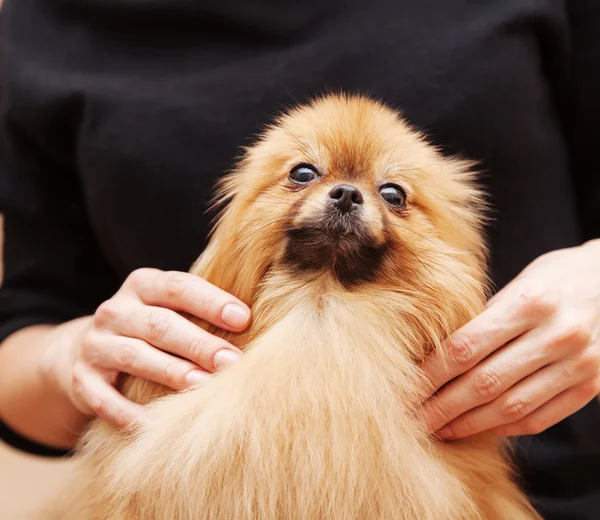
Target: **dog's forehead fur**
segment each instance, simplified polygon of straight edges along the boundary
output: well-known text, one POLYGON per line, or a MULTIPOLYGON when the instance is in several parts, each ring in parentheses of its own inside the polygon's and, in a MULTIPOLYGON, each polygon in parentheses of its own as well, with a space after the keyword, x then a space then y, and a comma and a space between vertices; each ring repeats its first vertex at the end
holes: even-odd
POLYGON ((420 142, 418 133, 411 130, 405 122, 400 119, 398 115, 383 105, 373 101, 358 97, 341 97, 320 99, 307 106, 294 110, 278 121, 278 132, 281 139, 289 139, 289 146, 307 157, 305 160, 314 162, 334 178, 349 180, 356 178, 377 181, 386 176, 394 175, 417 162, 422 162, 429 149, 420 142))
POLYGON ((330 181, 350 182, 360 180, 364 186, 375 187, 385 182, 396 182, 406 190, 412 202, 434 213, 439 210, 444 213, 446 202, 468 204, 476 196, 471 188, 474 178, 471 162, 445 157, 395 112, 381 103, 363 97, 331 96, 315 100, 310 104, 293 109, 276 120, 253 146, 249 147, 236 173, 223 185, 230 194, 243 192, 245 200, 250 200, 268 188, 273 182, 285 179, 292 168, 302 162, 316 166, 330 181))

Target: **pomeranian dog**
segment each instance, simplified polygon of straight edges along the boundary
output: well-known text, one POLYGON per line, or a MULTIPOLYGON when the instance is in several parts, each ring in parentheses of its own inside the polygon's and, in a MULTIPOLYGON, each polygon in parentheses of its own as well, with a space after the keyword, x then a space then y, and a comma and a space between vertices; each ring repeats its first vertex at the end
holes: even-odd
POLYGON ((481 311, 486 299, 486 249, 483 235, 484 203, 470 162, 443 156, 392 110, 365 97, 323 97, 281 116, 245 154, 235 171, 220 183, 219 200, 227 203, 206 249, 191 271, 240 298, 253 308, 253 322, 247 332, 235 336, 202 322, 202 326, 246 351, 241 361, 219 373, 201 388, 179 393, 130 377, 123 387, 126 397, 146 405, 152 420, 143 432, 118 432, 97 419, 85 437, 80 456, 81 471, 55 518, 78 520, 318 520, 401 520, 517 520, 539 518, 514 482, 504 441, 488 434, 445 443, 428 433, 419 411, 426 389, 418 366, 449 335, 481 311))

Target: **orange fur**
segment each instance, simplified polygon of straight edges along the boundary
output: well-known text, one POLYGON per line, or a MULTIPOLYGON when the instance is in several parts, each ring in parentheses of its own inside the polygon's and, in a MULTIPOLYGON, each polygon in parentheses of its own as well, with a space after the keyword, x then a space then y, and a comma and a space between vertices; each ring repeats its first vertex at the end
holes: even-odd
MULTIPOLYGON (((484 308, 486 251, 482 234, 484 203, 469 162, 443 156, 387 107, 362 97, 328 96, 280 117, 246 153, 238 168, 221 183, 220 194, 227 204, 206 250, 191 271, 239 297, 254 309, 250 330, 238 336, 201 324, 246 351, 242 361, 215 375, 204 387, 176 394, 150 383, 130 377, 123 390, 128 397, 147 404, 152 421, 143 433, 126 435, 96 420, 85 437, 80 456, 81 473, 53 518, 86 520, 379 519, 435 520, 476 519, 526 520, 538 517, 514 483, 503 442, 486 434, 446 444, 427 434, 418 413, 424 387, 417 364, 449 335, 484 308), (339 183, 351 183, 363 193, 362 224, 374 246, 387 245, 385 255, 371 278, 352 285, 340 283, 331 273, 340 258, 334 253, 318 270, 304 271, 286 261, 285 250, 290 244, 288 229, 321 219, 328 190, 339 183), (324 176, 301 190, 289 184, 288 173, 297 163, 315 164, 324 176), (403 210, 391 210, 376 192, 382 182, 395 182, 406 190, 408 202, 403 210)), ((359 255, 350 238, 349 255, 359 255)))

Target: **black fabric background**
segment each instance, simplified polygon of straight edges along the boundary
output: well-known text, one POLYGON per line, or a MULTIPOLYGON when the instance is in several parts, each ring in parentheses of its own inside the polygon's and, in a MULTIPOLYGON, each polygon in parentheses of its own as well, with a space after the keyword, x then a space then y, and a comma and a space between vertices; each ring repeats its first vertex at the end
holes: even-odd
MULTIPOLYGON (((262 125, 281 109, 325 91, 340 90, 370 94, 402 110, 410 122, 424 129, 447 153, 459 153, 480 161, 496 218, 489 228, 494 282, 501 288, 538 255, 600 236, 600 185, 596 155, 599 147, 600 85, 600 7, 597 1, 515 0, 494 1, 308 0, 296 2, 277 0, 7 0, 0 16, 0 209, 5 215, 5 282, 0 292, 0 339, 30 323, 59 322, 90 313, 116 290, 129 272, 141 266, 186 270, 204 247, 209 221, 204 213, 213 183, 262 125)), ((525 483, 546 519, 600 519, 600 410, 596 400, 579 413, 534 439, 521 439, 521 467, 525 483)))

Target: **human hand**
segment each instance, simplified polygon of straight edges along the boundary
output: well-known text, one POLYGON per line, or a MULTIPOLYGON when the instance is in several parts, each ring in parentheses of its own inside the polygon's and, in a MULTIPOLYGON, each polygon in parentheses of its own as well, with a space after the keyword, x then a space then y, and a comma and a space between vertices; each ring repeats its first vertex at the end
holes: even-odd
POLYGON ((491 300, 484 311, 446 340, 444 347, 448 354, 446 364, 438 354, 426 360, 422 367, 434 390, 440 391, 425 403, 423 410, 431 430, 444 440, 462 438, 487 430, 502 436, 530 435, 540 433, 583 407, 600 393, 600 239, 577 247, 555 251, 539 257, 491 300))
POLYGON ((47 365, 61 388, 80 412, 87 415, 97 415, 120 427, 143 425, 143 408, 129 401, 114 388, 119 373, 127 373, 179 390, 195 386, 207 380, 210 373, 236 361, 240 353, 239 349, 222 339, 210 334, 177 313, 181 311, 205 320, 225 330, 240 332, 247 326, 250 316, 248 307, 234 297, 195 275, 179 272, 166 272, 154 269, 140 269, 133 272, 114 296, 99 306, 93 317, 86 319, 72 341, 62 341, 62 352, 54 351, 47 365))

